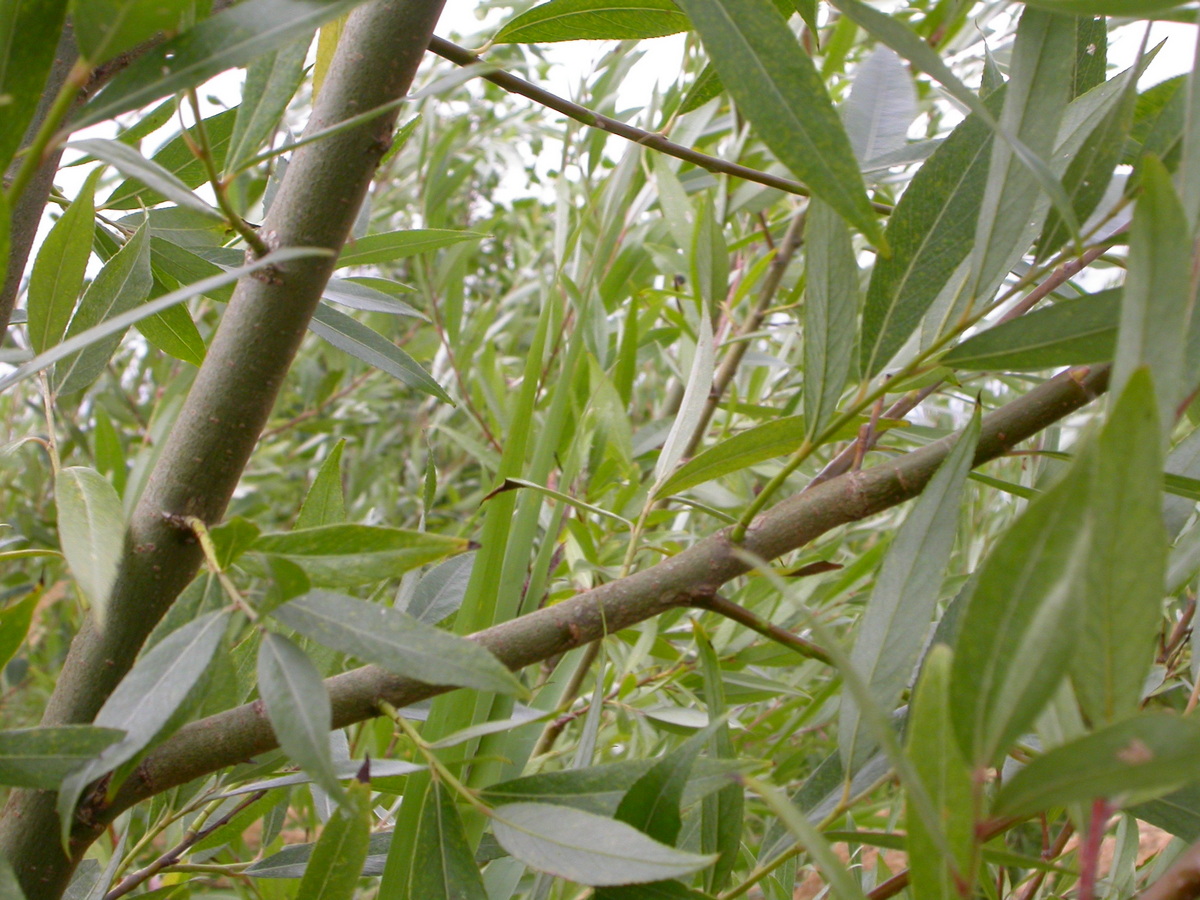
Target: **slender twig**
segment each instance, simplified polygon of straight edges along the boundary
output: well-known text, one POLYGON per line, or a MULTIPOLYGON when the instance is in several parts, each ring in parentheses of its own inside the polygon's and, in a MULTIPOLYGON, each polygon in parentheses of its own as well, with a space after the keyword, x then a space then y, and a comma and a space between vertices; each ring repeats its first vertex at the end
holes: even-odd
MULTIPOLYGON (((710 172, 728 175, 801 196, 810 196, 810 189, 797 182, 714 157, 673 142, 661 134, 646 131, 603 115, 545 90, 507 72, 497 71, 481 76, 508 91, 525 97, 583 124, 615 135, 693 164, 710 172)), ((432 52, 460 66, 484 64, 483 58, 472 51, 435 36, 428 46, 432 52)), ((891 213, 893 206, 873 201, 872 205, 878 212, 891 213)))
MULTIPOLYGON (((1074 833, 1074 826, 1069 820, 1060 830, 1053 845, 1043 851, 1042 858, 1047 861, 1057 859, 1065 850, 1067 842, 1074 833)), ((1040 888, 1045 879, 1047 872, 1043 869, 1039 869, 1024 888, 1018 900, 1032 900, 1040 888)))
POLYGON ((177 845, 143 868, 128 875, 104 896, 104 900, 117 900, 165 869, 174 866, 190 848, 229 822, 239 813, 266 795, 267 790, 261 790, 250 794, 242 801, 206 827, 199 830, 189 830, 177 845))
POLYGON ((714 594, 709 597, 697 597, 691 604, 697 608, 715 613, 735 621, 776 642, 788 647, 803 656, 831 664, 831 659, 825 650, 818 645, 787 630, 763 619, 751 611, 718 594, 714 594))

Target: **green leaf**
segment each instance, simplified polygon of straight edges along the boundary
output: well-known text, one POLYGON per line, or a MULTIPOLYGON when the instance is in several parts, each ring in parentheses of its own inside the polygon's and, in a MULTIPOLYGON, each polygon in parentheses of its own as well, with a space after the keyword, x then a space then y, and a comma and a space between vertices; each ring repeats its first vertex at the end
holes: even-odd
MULTIPOLYGON (((737 865, 743 832, 745 799, 742 784, 732 780, 716 791, 704 797, 701 810, 701 852, 716 852, 719 856, 713 867, 704 873, 704 889, 715 894, 724 888, 737 865)), ((737 761, 738 755, 732 741, 728 722, 723 671, 717 654, 708 636, 697 621, 693 626, 709 716, 718 721, 709 742, 710 752, 720 761, 737 761)), ((698 768, 693 764, 692 773, 698 768)))
POLYGON ((475 550, 450 558, 425 574, 417 584, 404 611, 419 621, 432 625, 441 621, 456 611, 462 605, 476 555, 475 550))
MULTIPOLYGON (((329 280, 322 294, 322 299, 359 310, 428 319, 425 315, 410 305, 382 291, 357 281, 333 278, 329 280)), ((378 284, 383 279, 371 279, 378 284)))
POLYGON ((69 143, 69 147, 89 154, 116 168, 126 175, 142 183, 162 197, 147 197, 156 201, 162 198, 172 201, 182 207, 218 220, 223 218, 222 214, 197 196, 177 175, 163 167, 159 162, 146 159, 134 148, 118 140, 90 139, 69 143))
POLYGON ((684 789, 698 755, 715 731, 711 725, 690 737, 680 746, 658 761, 627 790, 616 810, 614 818, 626 823, 664 844, 674 845, 682 825, 680 812, 684 789))
POLYGON ((1149 19, 1169 19, 1180 18, 1188 15, 1189 8, 1176 0, 1033 0, 1027 5, 1065 15, 1086 16, 1128 16, 1149 19))
POLYGON ((318 306, 308 326, 312 331, 339 349, 446 403, 453 405, 453 401, 435 380, 407 353, 377 332, 348 316, 323 304, 318 306))
POLYGON ((691 366, 679 408, 655 464, 654 477, 656 484, 667 479, 681 458, 694 433, 701 422, 704 408, 712 391, 715 352, 713 332, 708 303, 701 303, 699 327, 691 366))
POLYGON ((295 527, 301 530, 313 527, 343 523, 346 517, 341 476, 341 461, 346 439, 342 438, 338 440, 320 467, 316 476, 306 495, 296 520, 295 527))
MULTIPOLYGON (((66 338, 83 337, 84 332, 103 323, 115 323, 120 315, 143 303, 152 287, 149 251, 149 229, 144 222, 138 229, 101 269, 84 294, 66 332, 66 338)), ((111 335, 95 338, 84 350, 68 356, 59 363, 55 372, 56 389, 59 394, 67 394, 86 388, 99 376, 119 344, 125 327, 111 335)), ((53 349, 64 349, 64 343, 53 349)))
MULTIPOLYGON (((0 106, 0 171, 6 171, 14 155, 20 147, 40 101, 52 66, 67 10, 67 0, 9 0, 0 6, 0 94, 5 100, 0 106)), ((7 251, 1 258, 7 260, 7 251)))
POLYGON ((0 857, 0 895, 10 900, 27 900, 20 886, 18 879, 7 858, 0 857))
POLYGON ((1191 227, 1166 168, 1151 156, 1142 162, 1142 194, 1137 203, 1130 232, 1130 248, 1113 369, 1111 391, 1119 395, 1138 367, 1149 366, 1157 396, 1158 419, 1165 436, 1174 426, 1176 406, 1192 386, 1184 383, 1187 326, 1192 307, 1191 268, 1191 227))
POLYGON ((71 772, 123 737, 123 731, 87 725, 72 725, 0 731, 0 784, 44 790, 57 790, 63 779, 71 772))
POLYGON ((716 857, 687 853, 657 842, 627 824, 571 808, 538 803, 512 803, 493 810, 493 830, 498 841, 510 854, 534 869, 590 886, 634 884, 684 876, 712 864, 716 857))
MULTIPOLYGON (((901 525, 887 553, 861 620, 850 660, 881 709, 890 712, 910 680, 933 619, 956 536, 965 481, 973 465, 981 420, 979 407, 901 525)), ((842 699, 838 730, 840 754, 846 771, 855 771, 866 761, 877 746, 854 698, 847 693, 842 699)))
POLYGON ((1145 368, 1136 371, 1114 406, 1092 456, 1096 488, 1088 506, 1092 544, 1085 576, 1087 603, 1075 628, 1079 633, 1077 648, 1071 659, 1070 672, 1081 711, 1093 726, 1135 714, 1142 698, 1143 683, 1153 661, 1162 612, 1168 544, 1162 516, 1160 433, 1151 381, 1145 368))
POLYGON ((228 612, 218 611, 200 617, 168 635, 143 655, 121 681, 95 717, 95 726, 124 732, 124 737, 106 748, 95 758, 66 777, 59 792, 57 807, 62 825, 62 836, 65 843, 70 830, 75 806, 85 787, 99 776, 134 758, 166 729, 207 671, 224 635, 229 619, 228 612))
MULTIPOLYGON (((184 306, 176 305, 156 314, 142 319, 136 326, 143 336, 157 349, 175 358, 199 367, 203 362, 207 349, 197 327, 184 306)), ((164 289, 156 291, 160 297, 168 292, 164 289)))
POLYGON ((311 776, 316 784, 341 803, 346 803, 346 794, 337 777, 330 750, 331 707, 327 690, 315 666, 300 648, 283 636, 269 632, 264 635, 259 649, 257 670, 259 690, 264 708, 282 750, 311 776))
POLYGON ((1152 712, 1138 715, 1063 744, 1034 759, 1007 782, 997 795, 993 811, 995 815, 1024 817, 1049 808, 1102 797, 1124 803, 1166 793, 1196 779, 1196 760, 1200 750, 1200 726, 1192 719, 1164 712, 1152 712))
POLYGON ((200 22, 177 37, 154 46, 116 76, 85 109, 73 126, 78 129, 147 105, 158 99, 194 86, 227 69, 243 65, 265 53, 298 40, 325 22, 344 14, 362 0, 250 0, 236 5, 200 22))
POLYGON ((432 684, 470 687, 504 693, 524 693, 524 688, 516 677, 482 646, 459 636, 421 623, 399 610, 327 591, 314 590, 275 609, 271 614, 280 621, 318 643, 405 676, 432 684))
MULTIPOLYGON (((163 177, 163 172, 171 178, 173 191, 179 192, 181 184, 188 193, 209 180, 205 165, 192 149, 197 142, 194 134, 187 139, 181 134, 173 138, 156 151, 149 161, 157 177, 163 177)), ((118 185, 100 206, 111 209, 135 209, 152 206, 175 197, 144 181, 134 172, 132 177, 118 185)), ((214 168, 220 171, 228 152, 237 109, 220 112, 202 121, 214 168)), ((206 207, 197 211, 212 216, 212 210, 206 207)))
POLYGON ((88 602, 98 628, 103 629, 107 618, 108 602, 124 550, 125 524, 122 502, 110 482, 96 471, 85 467, 67 467, 60 470, 55 477, 55 494, 57 503, 60 544, 79 588, 88 602))
POLYGON ((711 896, 686 887, 678 881, 669 881, 665 880, 645 884, 615 887, 605 887, 597 889, 594 896, 598 900, 712 900, 711 896))
POLYGON ((74 0, 71 4, 71 16, 75 39, 82 57, 93 68, 150 39, 160 32, 173 29, 179 24, 183 11, 180 3, 166 3, 161 0, 74 0))
POLYGON ((939 361, 954 369, 981 370, 1039 370, 1058 366, 1105 362, 1112 359, 1116 342, 1122 291, 1118 288, 1090 295, 1056 302, 1053 306, 1037 310, 986 330, 956 346, 939 361))
MULTIPOLYGON (((960 123, 914 176, 889 219, 886 236, 893 255, 877 259, 871 275, 864 307, 858 364, 864 376, 871 377, 879 373, 908 340, 960 264, 968 257, 986 183, 993 135, 986 123, 974 114, 960 123)), ((987 99, 988 107, 999 111, 1005 92, 998 91, 987 99)))
POLYGON ((679 109, 679 114, 682 115, 698 109, 723 92, 724 88, 716 71, 711 62, 706 64, 692 85, 679 109))
POLYGON ((621 40, 651 38, 673 34, 690 29, 688 20, 670 0, 551 0, 517 16, 504 25, 493 39, 491 43, 544 43, 575 40, 621 40))
POLYGON ((410 885, 410 895, 417 898, 429 898, 433 900, 485 900, 488 896, 452 795, 437 781, 432 781, 426 792, 420 816, 416 840, 416 851, 423 864, 413 868, 410 885))
POLYGON ((284 557, 299 565, 315 583, 321 586, 356 585, 398 576, 411 569, 466 549, 466 540, 410 530, 354 524, 336 524, 287 532, 261 535, 252 547, 255 551, 284 557))
POLYGON ((467 241, 481 240, 489 235, 474 232, 442 229, 414 229, 365 236, 348 242, 337 261, 337 267, 370 265, 394 261, 467 241))
POLYGON ((1065 478, 1033 501, 1012 527, 1000 538, 979 571, 976 588, 961 618, 955 650, 950 696, 952 718, 963 755, 975 766, 995 765, 1011 743, 1027 730, 1057 687, 1068 666, 1078 632, 1071 624, 1081 613, 1079 606, 1087 563, 1091 519, 1084 515, 1091 491, 1090 468, 1077 462, 1065 478))
MULTIPOLYGON (((20 649, 27 637, 38 602, 44 593, 40 587, 29 592, 24 598, 0 611, 0 672, 4 669, 20 649)), ((0 554, 0 560, 5 557, 0 554)))
POLYGON ((0 391, 45 369, 59 361, 109 336, 124 332, 130 325, 196 296, 205 294, 252 272, 290 260, 314 256, 327 255, 327 251, 319 248, 282 248, 243 266, 185 286, 164 296, 107 319, 70 337, 61 344, 55 346, 19 366, 16 370, 0 378, 0 391))
POLYGON ((312 35, 307 35, 297 41, 256 57, 247 68, 241 103, 238 108, 224 168, 227 173, 236 173, 268 143, 279 127, 286 107, 298 88, 303 76, 304 63, 312 35))
POLYGON ((864 165, 902 149, 907 143, 908 129, 919 113, 916 92, 909 69, 895 51, 884 45, 878 45, 860 62, 854 73, 850 94, 841 110, 846 130, 858 161, 864 165))
POLYGON ((347 789, 347 800, 331 816, 315 846, 295 896, 296 900, 352 900, 369 850, 371 818, 371 792, 368 783, 355 781, 347 789))
POLYGON ((227 569, 239 558, 252 547, 260 534, 260 530, 255 524, 240 516, 235 516, 211 528, 209 532, 215 552, 217 562, 223 572, 227 569))
MULTIPOLYGON (((256 878, 302 878, 314 850, 316 843, 304 843, 286 846, 281 850, 256 862, 244 870, 244 874, 256 878)), ((369 840, 367 857, 363 867, 362 876, 381 875, 385 856, 391 841, 393 832, 389 830, 371 833, 369 840)))
POLYGON ((869 202, 851 145, 815 67, 796 41, 783 16, 769 0, 738 0, 736 18, 723 0, 681 0, 680 5, 698 31, 723 84, 761 138, 794 174, 847 220, 857 226, 874 246, 887 247, 884 236, 869 202))
POLYGON ((936 644, 927 655, 915 693, 906 729, 907 741, 906 752, 932 803, 943 827, 944 842, 952 851, 952 859, 946 859, 941 849, 943 844, 931 836, 922 817, 910 809, 907 815, 907 849, 914 896, 930 900, 960 900, 960 884, 968 883, 974 871, 974 858, 977 851, 974 823, 974 791, 971 770, 959 751, 949 716, 949 696, 952 656, 945 644, 936 644))
POLYGON ((834 414, 848 376, 857 336, 857 316, 859 305, 859 272, 850 234, 843 220, 827 204, 815 199, 810 202, 805 226, 806 268, 806 289, 804 307, 804 406, 807 438, 813 441, 834 414))
MULTIPOLYGON (((1064 112, 1071 98, 1075 36, 1074 20, 1066 17, 1026 7, 1018 26, 1009 81, 998 126, 1042 160, 1049 160, 1064 112)), ((1006 141, 993 142, 988 178, 975 232, 969 298, 983 300, 995 279, 1007 273, 1028 249, 1030 223, 1042 189, 1030 175, 1025 163, 1006 141)))
POLYGON ((94 229, 93 193, 97 182, 104 170, 98 168, 91 173, 73 202, 54 225, 39 249, 31 272, 28 290, 28 331, 30 343, 36 352, 42 352, 61 341, 79 297, 92 248, 94 229))

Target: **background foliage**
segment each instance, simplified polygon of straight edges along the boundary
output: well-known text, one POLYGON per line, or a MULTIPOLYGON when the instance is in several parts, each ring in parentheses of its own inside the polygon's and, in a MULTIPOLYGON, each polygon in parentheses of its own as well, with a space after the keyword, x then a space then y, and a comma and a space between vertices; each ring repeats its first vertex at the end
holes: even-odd
MULTIPOLYGON (((1158 19, 1193 21, 1195 7, 1151 0, 1037 0, 1028 4, 919 0, 885 10, 856 0, 558 0, 503 10, 482 57, 437 37, 411 89, 369 37, 404 15, 432 28, 436 4, 251 0, 230 4, 19 0, 0 13, 0 139, 7 257, 0 510, 0 652, 3 698, 0 896, 496 898, 789 898, 828 889, 840 899, 1191 896, 1200 827, 1196 667, 1189 640, 1200 546, 1193 508, 1200 495, 1200 323, 1193 316, 1200 149, 1194 72, 1147 87, 1138 77, 1159 46, 1110 61, 1113 35, 1158 19), (548 93, 546 44, 586 38, 612 42, 570 99, 548 93), (683 31, 687 45, 675 81, 655 90, 628 77, 648 40, 683 31), (362 210, 338 176, 371 184, 362 210), (53 223, 24 257, 44 204, 53 223)), ((406 33, 414 68, 427 37, 406 33)))

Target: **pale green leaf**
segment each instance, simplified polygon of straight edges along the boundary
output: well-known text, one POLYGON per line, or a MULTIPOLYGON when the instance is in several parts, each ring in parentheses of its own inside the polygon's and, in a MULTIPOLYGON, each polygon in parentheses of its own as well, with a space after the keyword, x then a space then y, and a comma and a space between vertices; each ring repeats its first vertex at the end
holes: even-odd
POLYGON ((237 172, 269 141, 280 126, 284 110, 299 86, 303 76, 304 63, 312 35, 307 35, 296 41, 256 57, 247 68, 241 103, 238 108, 224 168, 226 172, 237 172))
POLYGON ((146 159, 134 148, 120 141, 100 139, 89 139, 70 143, 70 148, 87 153, 116 168, 126 175, 139 181, 163 197, 175 203, 180 207, 217 219, 223 218, 220 212, 201 199, 175 174, 163 167, 159 162, 146 159))
MULTIPOLYGON (((29 631, 38 602, 44 593, 40 587, 29 592, 27 596, 0 611, 0 672, 11 661, 24 643, 29 631)), ((7 558, 5 554, 0 554, 0 560, 7 558)))
POLYGON ((857 316, 859 305, 859 272, 850 234, 842 218, 821 200, 810 201, 805 228, 806 288, 804 307, 804 407, 807 439, 813 440, 834 414, 849 373, 857 336, 857 316))
POLYGON ((87 725, 61 726, 0 731, 0 784, 44 790, 57 790, 64 777, 77 768, 123 737, 123 731, 87 725))
POLYGON ((55 491, 58 515, 58 528, 61 546, 78 586, 88 602, 98 628, 103 629, 107 616, 109 598, 124 550, 125 524, 122 502, 110 482, 93 469, 75 466, 61 469, 55 477, 55 491))
POLYGON ((348 242, 337 261, 337 267, 369 265, 395 261, 467 241, 482 240, 489 235, 473 232, 442 229, 415 229, 369 235, 348 242))
POLYGON ((842 115, 848 137, 859 162, 865 166, 906 146, 908 129, 919 112, 915 87, 907 67, 895 51, 880 44, 860 63, 854 72, 850 94, 842 108, 842 115))
POLYGON ((576 40, 618 40, 652 38, 676 33, 690 29, 688 20, 670 0, 550 0, 517 16, 505 24, 493 39, 491 43, 542 43, 576 40))

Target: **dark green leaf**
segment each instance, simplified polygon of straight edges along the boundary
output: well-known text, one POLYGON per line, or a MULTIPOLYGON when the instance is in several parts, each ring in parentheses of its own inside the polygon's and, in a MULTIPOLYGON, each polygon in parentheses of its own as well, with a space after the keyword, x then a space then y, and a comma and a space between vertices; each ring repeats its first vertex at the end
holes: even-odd
POLYGON ((505 693, 521 693, 525 688, 487 649, 456 635, 421 623, 397 609, 326 591, 314 590, 272 611, 274 617, 318 643, 405 676, 433 684, 464 686, 505 693))
POLYGON ((115 77, 86 109, 74 125, 80 128, 146 105, 158 99, 199 84, 222 71, 242 65, 271 50, 294 42, 319 26, 349 11, 362 0, 252 0, 236 5, 200 22, 189 30, 148 50, 115 77))
POLYGON ((431 376, 409 355, 377 332, 348 316, 322 304, 318 306, 308 326, 311 330, 337 348, 444 402, 454 405, 452 399, 431 376))
MULTIPOLYGON (((175 358, 198 367, 203 363, 207 348, 195 324, 184 305, 176 305, 141 320, 136 327, 155 348, 175 358)), ((169 292, 158 285, 151 295, 162 296, 169 292)))
MULTIPOLYGON (((256 878, 301 878, 313 853, 315 843, 292 844, 254 863, 245 870, 246 875, 256 878)), ((368 854, 361 873, 365 876, 381 874, 385 857, 391 842, 392 830, 371 833, 368 845, 368 854)))
POLYGON ((804 407, 807 439, 814 440, 835 412, 848 376, 857 336, 857 315, 859 307, 859 272, 849 231, 841 217, 822 201, 813 199, 810 203, 805 224, 807 273, 804 313, 804 407))
POLYGON ((33 589, 22 599, 0 611, 0 672, 8 664, 20 649, 24 642, 31 626, 34 613, 42 594, 41 589, 33 589))
POLYGON ((256 541, 253 550, 287 558, 301 567, 317 585, 330 586, 362 584, 398 576, 410 569, 442 558, 465 549, 466 542, 459 538, 393 528, 352 524, 337 524, 282 533, 264 534, 256 541))
POLYGON ((304 62, 312 36, 306 35, 300 40, 256 57, 248 66, 241 104, 238 108, 224 168, 227 173, 236 173, 268 143, 279 127, 286 107, 299 86, 303 76, 304 62))
POLYGON ((680 811, 685 786, 697 757, 714 732, 712 725, 693 735, 675 750, 657 762, 627 790, 617 808, 614 818, 627 823, 653 838, 665 844, 673 845, 678 837, 682 822, 680 811))
POLYGON ((368 783, 353 781, 349 787, 347 800, 335 811, 326 824, 312 852, 310 863, 306 868, 295 896, 296 900, 352 900, 369 850, 371 818, 371 792, 368 783))
MULTIPOLYGON (((714 894, 723 889, 737 866, 744 824, 744 792, 740 782, 732 781, 704 797, 701 812, 701 851, 718 853, 718 861, 704 873, 704 888, 714 894)), ((718 761, 736 761, 738 757, 729 729, 725 691, 725 677, 717 654, 709 638, 697 622, 693 626, 709 716, 719 721, 710 729, 714 732, 709 740, 710 751, 718 761)), ((692 773, 698 768, 693 764, 692 773)))
POLYGON ((348 242, 338 259, 337 267, 368 265, 394 261, 467 241, 480 240, 488 235, 474 232, 440 229, 415 229, 370 235, 348 242))
POLYGON ((0 731, 0 784, 44 790, 56 791, 65 776, 123 737, 124 733, 118 730, 87 725, 73 725, 0 731))
MULTIPOLYGON (((175 174, 156 161, 146 159, 135 148, 116 140, 90 139, 70 143, 70 148, 90 154, 150 188, 152 193, 146 199, 157 202, 167 198, 182 207, 217 220, 222 219, 221 213, 202 200, 175 174)), ((136 200, 130 205, 137 206, 136 200)))
POLYGON ((1194 720, 1163 712, 1154 712, 1140 715, 1106 727, 1057 747, 1036 758, 1008 781, 997 795, 993 810, 996 815, 1022 817, 1053 807, 1103 797, 1120 801, 1163 794, 1197 778, 1196 758, 1200 751, 1200 726, 1194 720))
MULTIPOLYGON (((149 250, 149 229, 144 223, 103 267, 89 286, 78 306, 66 332, 66 339, 83 338, 88 330, 106 323, 115 325, 121 314, 131 311, 146 299, 152 286, 149 250)), ((95 337, 85 349, 67 356, 56 366, 55 377, 57 393, 66 394, 88 387, 101 373, 119 344, 125 328, 121 328, 111 335, 95 337)), ((53 349, 64 350, 66 345, 60 344, 53 349)))
POLYGON ((696 78, 680 107, 679 114, 681 115, 698 109, 720 94, 724 89, 716 70, 711 63, 708 63, 696 78))
POLYGON ((689 21, 670 0, 551 0, 519 15, 504 25, 492 40, 493 43, 542 43, 576 40, 618 40, 652 38, 689 30, 689 21))
POLYGON ((435 900, 484 900, 488 897, 453 797, 436 779, 427 789, 421 812, 416 840, 416 852, 422 863, 413 869, 410 886, 411 897, 435 900))
POLYGON ((345 438, 338 440, 322 464, 303 502, 294 526, 301 530, 313 527, 343 523, 346 517, 341 476, 341 461, 345 442, 345 438))
POLYGON ((284 636, 268 632, 263 637, 258 656, 258 684, 263 705, 281 748, 306 771, 321 788, 340 802, 345 802, 346 794, 337 777, 330 752, 331 708, 327 690, 316 668, 303 651, 284 636))
POLYGON ((723 0, 683 0, 680 4, 698 31, 723 84, 768 147, 801 180, 848 221, 854 223, 875 246, 887 245, 867 196, 850 143, 815 67, 796 41, 784 18, 769 0, 739 0, 736 18, 723 0))
POLYGON ((81 55, 91 67, 95 67, 153 37, 158 33, 176 28, 182 16, 181 4, 164 2, 160 0, 74 0, 71 4, 71 16, 75 39, 81 55))
POLYGON ((36 352, 42 352, 61 340, 79 297, 87 265, 91 255, 94 230, 93 195, 96 183, 103 172, 99 168, 91 173, 74 200, 53 227, 38 251, 31 274, 28 290, 28 332, 31 345, 36 352))
POLYGON ((5 171, 20 146, 40 101, 53 63, 68 5, 66 0, 9 0, 0 6, 0 95, 6 99, 0 106, 0 171, 5 171))
POLYGON ((653 840, 625 823, 570 808, 539 803, 513 803, 494 810, 493 827, 496 838, 509 853, 532 868, 590 886, 634 884, 684 876, 710 865, 716 856, 702 856, 681 851, 653 840))

